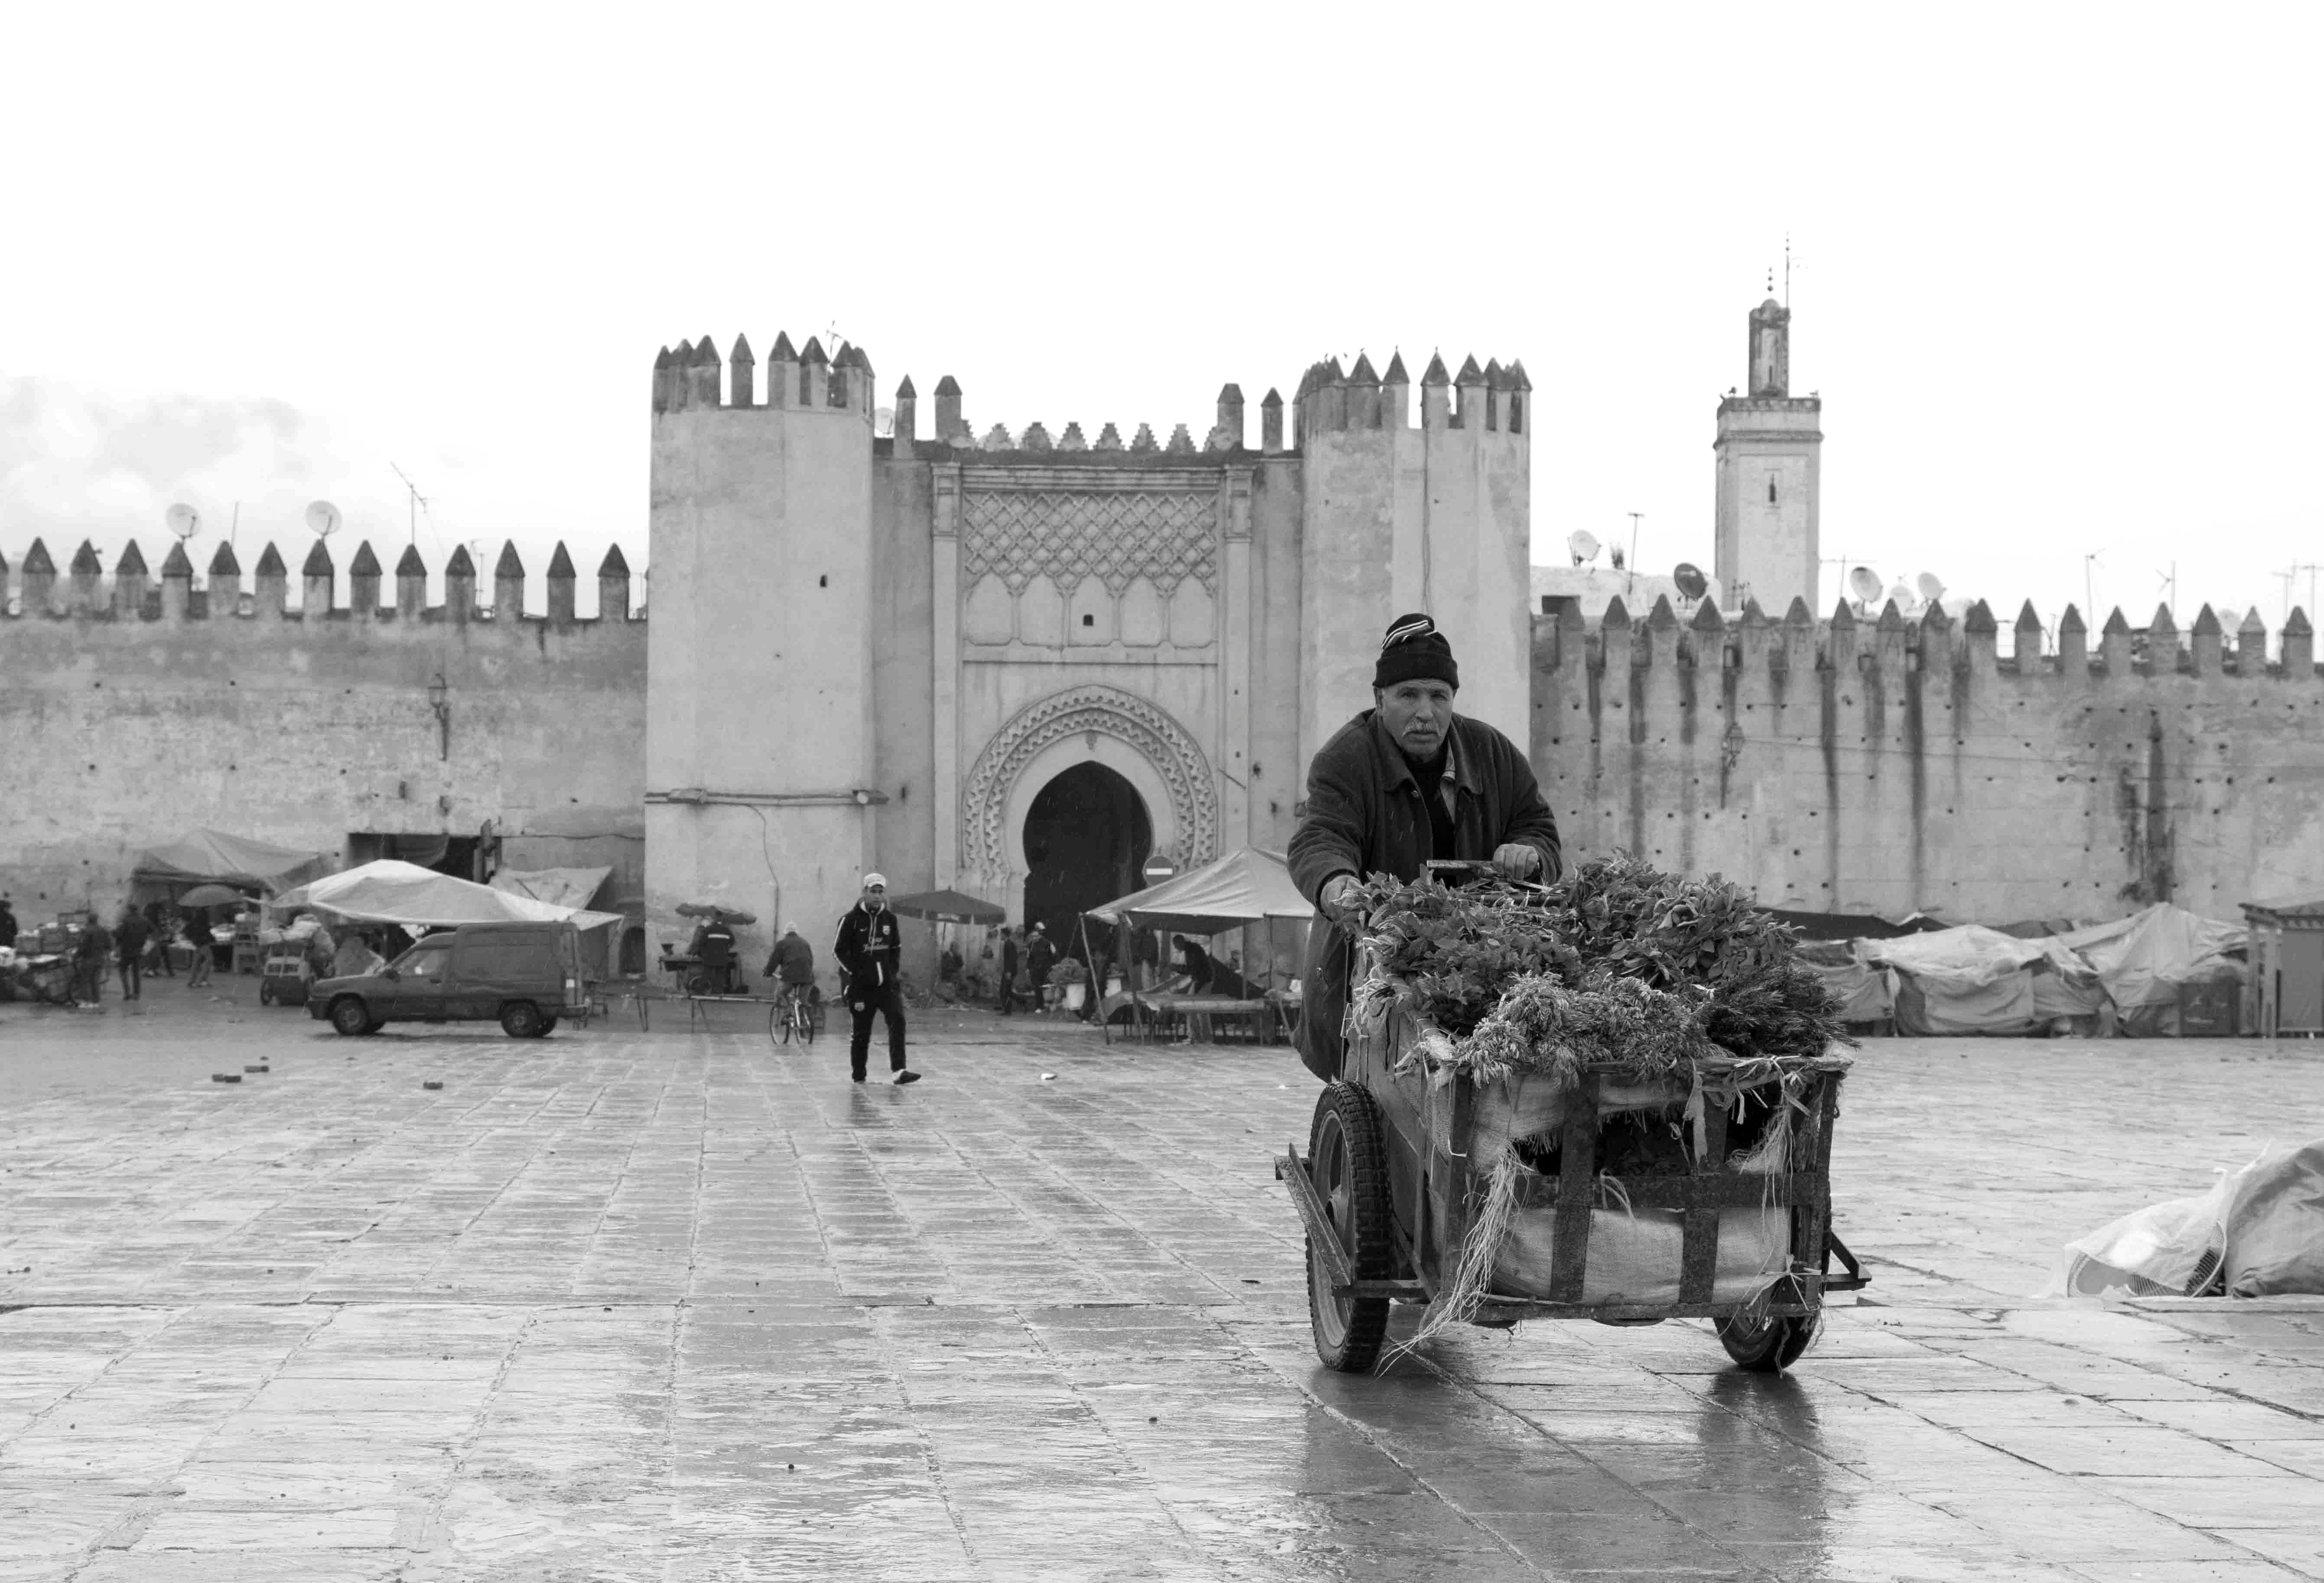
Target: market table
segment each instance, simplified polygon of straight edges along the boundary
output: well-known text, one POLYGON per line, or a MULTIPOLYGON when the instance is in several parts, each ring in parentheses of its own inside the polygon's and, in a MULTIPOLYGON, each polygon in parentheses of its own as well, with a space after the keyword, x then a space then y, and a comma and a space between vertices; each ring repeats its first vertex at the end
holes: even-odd
POLYGON ((1249 1018, 1255 1042, 1264 1039, 1270 1028, 1277 1025, 1277 1008, 1268 999, 1239 999, 1219 995, 1160 993, 1136 991, 1113 999, 1130 1005, 1142 1036, 1149 1041, 1154 1024, 1171 1016, 1185 1017, 1190 1035, 1206 1042, 1214 1042, 1213 1018, 1249 1018))

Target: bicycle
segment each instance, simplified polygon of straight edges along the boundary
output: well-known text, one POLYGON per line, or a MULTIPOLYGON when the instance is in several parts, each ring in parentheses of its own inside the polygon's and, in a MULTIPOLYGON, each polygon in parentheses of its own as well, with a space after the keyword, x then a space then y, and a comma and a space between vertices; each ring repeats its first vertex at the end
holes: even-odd
POLYGON ((803 1046, 812 1044, 815 1035, 815 1018, 807 990, 802 987, 786 987, 780 993, 774 1019, 781 1031, 781 1042, 787 1044, 795 1040, 803 1046))

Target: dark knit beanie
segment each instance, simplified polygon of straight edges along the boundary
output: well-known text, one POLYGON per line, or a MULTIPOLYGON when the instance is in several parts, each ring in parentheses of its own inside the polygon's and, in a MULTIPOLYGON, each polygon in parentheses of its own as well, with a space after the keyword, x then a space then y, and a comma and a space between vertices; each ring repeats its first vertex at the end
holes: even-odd
POLYGON ((1415 679, 1439 679, 1456 690, 1460 685, 1457 667, 1449 643, 1437 630, 1432 619, 1422 612, 1399 616, 1388 630, 1376 667, 1373 686, 1381 689, 1415 679))

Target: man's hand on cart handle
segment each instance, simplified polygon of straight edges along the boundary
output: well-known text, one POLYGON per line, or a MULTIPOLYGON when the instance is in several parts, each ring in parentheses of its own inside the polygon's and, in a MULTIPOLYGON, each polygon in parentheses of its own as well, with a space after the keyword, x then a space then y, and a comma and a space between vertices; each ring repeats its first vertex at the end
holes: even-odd
POLYGON ((1513 880, 1524 879, 1536 873, 1541 864, 1541 854, 1537 848, 1524 843, 1509 842, 1498 847, 1493 857, 1493 863, 1504 878, 1513 880))
POLYGON ((1326 881, 1319 896, 1319 907, 1329 920, 1343 926, 1362 921, 1353 916, 1350 899, 1360 887, 1360 880, 1351 873, 1342 873, 1326 881))

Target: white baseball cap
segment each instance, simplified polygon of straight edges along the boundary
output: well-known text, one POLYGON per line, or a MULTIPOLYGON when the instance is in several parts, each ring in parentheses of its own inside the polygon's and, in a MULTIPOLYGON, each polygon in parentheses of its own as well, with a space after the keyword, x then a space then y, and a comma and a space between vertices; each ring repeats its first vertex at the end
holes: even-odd
POLYGON ((865 889, 877 886, 884 889, 888 882, 884 875, 872 871, 863 877, 862 885, 865 889))

